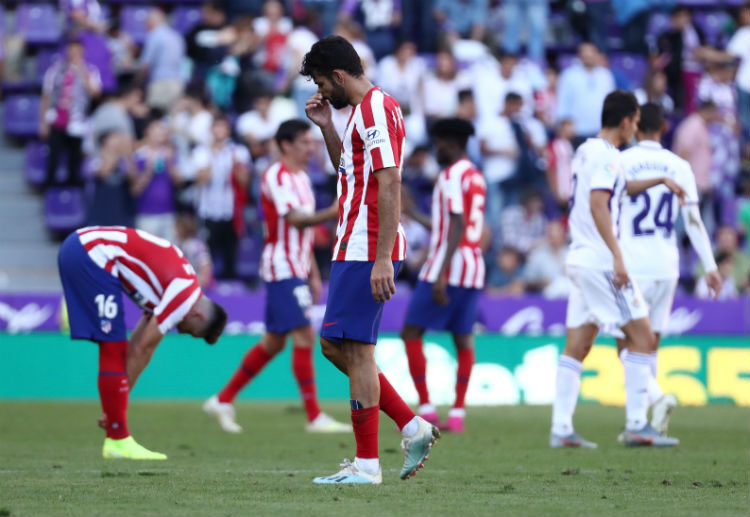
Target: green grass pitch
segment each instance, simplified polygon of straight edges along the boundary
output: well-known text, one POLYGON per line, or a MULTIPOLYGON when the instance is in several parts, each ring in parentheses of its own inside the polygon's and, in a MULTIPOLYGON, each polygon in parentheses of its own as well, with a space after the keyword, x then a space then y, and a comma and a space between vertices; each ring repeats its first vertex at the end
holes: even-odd
MULTIPOLYGON (((0 515, 409 515, 748 515, 750 511, 750 416, 747 408, 716 406, 677 409, 670 430, 683 441, 679 449, 626 449, 615 441, 624 417, 623 409, 582 404, 576 416, 576 427, 585 437, 599 442, 599 450, 549 450, 546 445, 550 414, 549 407, 469 408, 466 435, 445 435, 436 446, 424 471, 406 482, 398 478, 402 457, 393 424, 381 413, 380 449, 384 472, 383 486, 323 487, 311 484, 313 476, 333 473, 342 459, 354 453, 353 435, 311 435, 303 432, 303 413, 297 404, 238 404, 238 417, 246 432, 238 436, 221 433, 216 422, 200 412, 200 402, 160 403, 135 401, 130 408, 130 430, 143 445, 170 455, 167 462, 134 462, 101 459, 102 432, 94 425, 100 409, 95 402, 1 402, 0 412, 0 515)), ((345 402, 324 405, 337 418, 348 418, 345 402)))

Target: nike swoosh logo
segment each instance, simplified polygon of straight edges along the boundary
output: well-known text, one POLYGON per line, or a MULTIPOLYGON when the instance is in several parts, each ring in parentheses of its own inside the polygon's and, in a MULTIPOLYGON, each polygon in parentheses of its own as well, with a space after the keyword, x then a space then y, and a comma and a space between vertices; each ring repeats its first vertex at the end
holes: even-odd
POLYGON ((332 322, 328 323, 324 322, 323 325, 324 327, 328 327, 334 325, 335 325, 339 322, 332 322))

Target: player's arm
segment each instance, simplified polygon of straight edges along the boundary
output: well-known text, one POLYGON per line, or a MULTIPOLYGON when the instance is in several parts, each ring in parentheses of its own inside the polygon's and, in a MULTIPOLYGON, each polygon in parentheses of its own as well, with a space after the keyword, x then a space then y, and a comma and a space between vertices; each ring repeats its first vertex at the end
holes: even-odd
POLYGON ((318 303, 321 297, 322 289, 322 282, 319 268, 313 252, 311 249, 310 256, 310 271, 308 279, 308 283, 311 293, 313 303, 318 303))
POLYGON ((128 352, 126 364, 126 368, 130 387, 132 389, 140 375, 149 362, 155 349, 161 340, 163 336, 158 327, 157 319, 151 315, 144 314, 136 327, 129 340, 128 352))
POLYGON ((327 150, 333 166, 334 170, 338 170, 341 156, 341 140, 335 129, 332 120, 330 104, 323 97, 320 93, 316 93, 307 100, 305 108, 306 113, 309 119, 317 125, 322 131, 327 150))
POLYGON ((437 304, 446 305, 449 301, 446 291, 446 273, 454 254, 458 248, 464 233, 465 223, 463 214, 459 213, 451 213, 449 217, 449 227, 447 239, 447 247, 446 252, 443 257, 438 276, 433 285, 432 294, 437 304))
POLYGON ((681 186, 671 179, 667 177, 661 177, 657 178, 637 180, 628 180, 626 183, 626 191, 629 196, 634 196, 648 189, 658 185, 666 185, 679 199, 681 204, 684 203, 685 197, 685 190, 681 186))
POLYGON ((318 224, 336 219, 338 215, 338 203, 336 201, 328 207, 311 214, 306 214, 296 209, 292 209, 284 216, 287 222, 296 228, 301 229, 318 225, 318 224))
POLYGON ((682 206, 681 213, 685 226, 685 230, 696 253, 700 259, 705 271, 706 282, 709 289, 709 293, 716 299, 721 290, 723 282, 718 270, 713 253, 711 243, 701 217, 699 207, 697 203, 690 203, 682 206))
POLYGON ((594 222, 598 232, 613 255, 614 277, 613 281, 617 287, 625 286, 629 284, 629 279, 620 248, 613 230, 609 202, 612 194, 611 191, 603 189, 596 189, 591 191, 590 196, 590 208, 594 222))
POLYGON ((371 275, 371 283, 372 295, 376 302, 386 302, 396 291, 394 279, 394 270, 391 258, 398 230, 401 202, 401 181, 399 167, 388 167, 375 171, 378 182, 378 231, 375 263, 371 275))

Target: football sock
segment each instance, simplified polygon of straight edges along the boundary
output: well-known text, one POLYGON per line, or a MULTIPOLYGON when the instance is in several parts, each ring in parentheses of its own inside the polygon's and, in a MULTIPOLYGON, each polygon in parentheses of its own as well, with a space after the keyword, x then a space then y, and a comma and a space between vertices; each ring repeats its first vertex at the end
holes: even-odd
MULTIPOLYGON (((658 383, 656 379, 656 365, 657 363, 656 352, 652 352, 650 355, 648 383, 647 382, 648 405, 650 406, 663 397, 663 391, 658 383)), ((629 353, 627 349, 623 349, 620 353, 620 359, 624 366, 629 353)))
POLYGON ((272 357, 266 352, 261 343, 258 343, 248 351, 244 357, 240 366, 227 384, 218 395, 219 402, 224 403, 231 403, 239 392, 253 377, 259 373, 272 357))
POLYGON ((405 403, 392 386, 383 373, 379 373, 380 391, 379 407, 394 421, 400 430, 416 416, 412 409, 405 403))
POLYGON ((314 374, 312 352, 312 348, 293 347, 292 369, 298 384, 307 415, 308 422, 312 422, 321 412, 318 404, 314 374))
POLYGON ((647 422, 648 398, 648 385, 650 373, 650 358, 648 354, 633 352, 628 352, 624 363, 625 377, 626 405, 626 429, 632 431, 640 430, 647 422))
POLYGON ((426 404, 430 403, 428 390, 426 380, 426 360, 423 349, 423 340, 419 338, 405 340, 406 353, 408 358, 409 368, 412 377, 419 397, 420 405, 426 404))
POLYGON ((378 405, 369 408, 353 409, 360 406, 357 401, 352 401, 351 417, 356 443, 356 460, 361 468, 370 473, 376 473, 379 467, 378 456, 378 439, 379 407, 378 405))
POLYGON ((128 342, 124 340, 113 342, 99 342, 99 365, 98 388, 103 411, 106 416, 106 438, 123 439, 130 435, 127 424, 127 411, 129 392, 129 386, 126 368, 126 362, 128 342))
POLYGON ((566 436, 570 434, 574 431, 572 419, 576 406, 580 388, 581 380, 582 363, 572 357, 561 355, 558 363, 556 383, 556 392, 553 405, 552 428, 553 433, 560 436, 566 436))
POLYGON ((472 369, 475 359, 474 350, 471 348, 457 349, 458 363, 457 376, 455 390, 456 394, 453 407, 459 409, 465 407, 465 397, 469 382, 472 369))

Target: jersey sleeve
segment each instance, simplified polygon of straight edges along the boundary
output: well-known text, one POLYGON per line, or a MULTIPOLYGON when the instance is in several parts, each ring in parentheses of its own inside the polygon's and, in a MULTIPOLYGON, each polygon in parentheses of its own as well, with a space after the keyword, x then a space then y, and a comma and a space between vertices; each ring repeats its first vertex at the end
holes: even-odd
POLYGON ((393 167, 400 167, 402 162, 402 141, 404 137, 404 128, 400 110, 394 100, 387 99, 381 91, 374 91, 367 102, 362 103, 361 108, 364 125, 364 132, 362 136, 364 144, 364 152, 370 157, 373 171, 393 167))
POLYGON ((590 187, 590 191, 599 190, 603 190, 614 191, 617 179, 621 172, 622 164, 618 156, 612 153, 607 153, 600 158, 595 160, 589 165, 592 169, 590 187))
POLYGON ((446 197, 448 205, 448 211, 452 214, 464 214, 462 183, 462 179, 463 175, 460 170, 457 171, 455 167, 449 169, 446 181, 444 183, 444 193, 446 197))
POLYGON ((697 186, 694 174, 688 162, 683 160, 681 162, 682 167, 678 168, 678 174, 676 178, 677 183, 685 190, 685 204, 697 204, 700 202, 698 193, 697 186))
POLYGON ((288 173, 284 173, 280 170, 273 173, 270 170, 266 180, 269 194, 279 216, 283 217, 292 210, 299 208, 300 204, 298 197, 294 193, 293 187, 288 173))
POLYGON ((166 334, 169 330, 181 321, 201 295, 201 290, 197 279, 194 275, 188 278, 180 277, 173 279, 165 289, 160 302, 155 308, 153 313, 157 320, 159 330, 162 334, 166 334))

